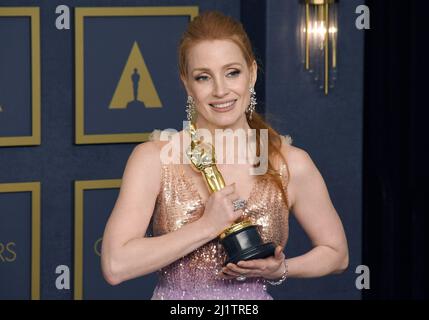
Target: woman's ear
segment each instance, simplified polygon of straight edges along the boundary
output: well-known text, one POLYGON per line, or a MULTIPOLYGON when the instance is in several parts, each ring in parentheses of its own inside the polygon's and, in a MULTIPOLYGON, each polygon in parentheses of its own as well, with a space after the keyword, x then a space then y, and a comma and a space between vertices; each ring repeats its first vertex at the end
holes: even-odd
POLYGON ((258 67, 256 61, 254 60, 251 67, 251 87, 254 87, 257 79, 257 73, 258 67))
POLYGON ((189 96, 190 94, 191 96, 190 91, 187 84, 186 78, 184 76, 180 76, 180 78, 187 94, 189 96))

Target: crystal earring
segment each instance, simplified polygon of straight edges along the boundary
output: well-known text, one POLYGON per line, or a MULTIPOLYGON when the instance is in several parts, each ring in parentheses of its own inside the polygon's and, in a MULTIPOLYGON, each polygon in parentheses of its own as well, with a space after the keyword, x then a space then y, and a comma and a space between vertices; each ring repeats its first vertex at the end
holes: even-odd
POLYGON ((196 109, 194 99, 191 97, 193 96, 188 95, 187 99, 187 103, 185 109, 187 116, 187 120, 190 122, 194 123, 196 114, 196 109))
POLYGON ((253 87, 251 87, 249 88, 250 94, 250 103, 246 110, 247 115, 248 113, 249 119, 250 120, 252 120, 252 115, 255 109, 257 103, 256 98, 256 93, 253 87))

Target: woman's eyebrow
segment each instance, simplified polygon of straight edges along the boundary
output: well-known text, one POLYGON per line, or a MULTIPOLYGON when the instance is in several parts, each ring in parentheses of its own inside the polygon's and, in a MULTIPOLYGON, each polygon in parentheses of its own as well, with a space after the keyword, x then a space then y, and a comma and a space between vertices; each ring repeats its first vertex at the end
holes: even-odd
MULTIPOLYGON (((237 65, 242 66, 242 64, 238 62, 232 62, 227 64, 222 67, 224 69, 234 65, 237 65)), ((192 72, 197 71, 210 71, 210 69, 209 68, 205 68, 201 67, 202 68, 194 68, 192 71, 192 72)))

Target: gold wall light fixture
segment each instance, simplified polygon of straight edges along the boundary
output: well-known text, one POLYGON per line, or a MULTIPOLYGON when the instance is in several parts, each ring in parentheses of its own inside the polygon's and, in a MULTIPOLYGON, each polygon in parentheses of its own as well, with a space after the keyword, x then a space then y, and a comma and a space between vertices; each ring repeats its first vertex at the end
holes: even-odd
POLYGON ((338 0, 299 0, 302 4, 301 25, 300 29, 303 63, 306 71, 310 73, 319 87, 327 95, 330 89, 334 87, 334 83, 337 78, 337 64, 338 26, 338 0))

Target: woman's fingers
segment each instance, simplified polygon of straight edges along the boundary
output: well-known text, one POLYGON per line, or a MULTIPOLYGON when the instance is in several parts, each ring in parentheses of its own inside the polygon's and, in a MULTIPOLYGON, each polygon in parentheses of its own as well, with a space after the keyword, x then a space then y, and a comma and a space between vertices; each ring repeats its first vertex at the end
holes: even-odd
POLYGON ((231 203, 236 200, 240 199, 240 197, 235 191, 232 193, 227 195, 227 197, 231 202, 231 203))
POLYGON ((231 278, 236 278, 239 276, 251 277, 255 277, 260 276, 252 270, 248 270, 244 269, 242 271, 238 272, 227 267, 224 267, 222 271, 226 278, 233 279, 231 278))
POLYGON ((285 257, 282 246, 276 246, 274 254, 275 255, 268 258, 262 259, 256 259, 245 261, 240 261, 236 264, 228 263, 222 270, 223 273, 230 277, 236 277, 240 276, 251 277, 258 277, 270 274, 279 267, 285 257))
POLYGON ((224 279, 230 280, 231 279, 236 279, 237 277, 238 276, 233 276, 222 272, 219 276, 219 278, 224 279))
POLYGON ((264 259, 256 259, 245 261, 239 261, 237 264, 238 267, 249 269, 254 269, 263 270, 267 268, 269 262, 275 265, 277 265, 283 262, 284 257, 285 257, 282 251, 276 256, 279 258, 273 257, 275 258, 272 257, 264 259))
POLYGON ((251 274, 254 274, 257 269, 247 268, 242 268, 240 267, 235 264, 229 263, 224 269, 227 271, 231 270, 234 274, 239 275, 243 275, 247 276, 251 274))
POLYGON ((241 275, 243 274, 233 269, 228 267, 224 267, 222 270, 223 273, 236 277, 241 275))
POLYGON ((282 260, 286 257, 285 256, 283 252, 283 247, 281 246, 277 246, 275 250, 275 253, 274 258, 278 260, 282 260))
POLYGON ((240 261, 236 264, 240 267, 248 269, 262 269, 265 267, 266 263, 265 259, 255 259, 251 260, 245 261, 240 261))
POLYGON ((235 192, 235 183, 231 183, 233 184, 228 185, 221 189, 222 190, 216 191, 224 195, 225 196, 227 196, 235 192))

